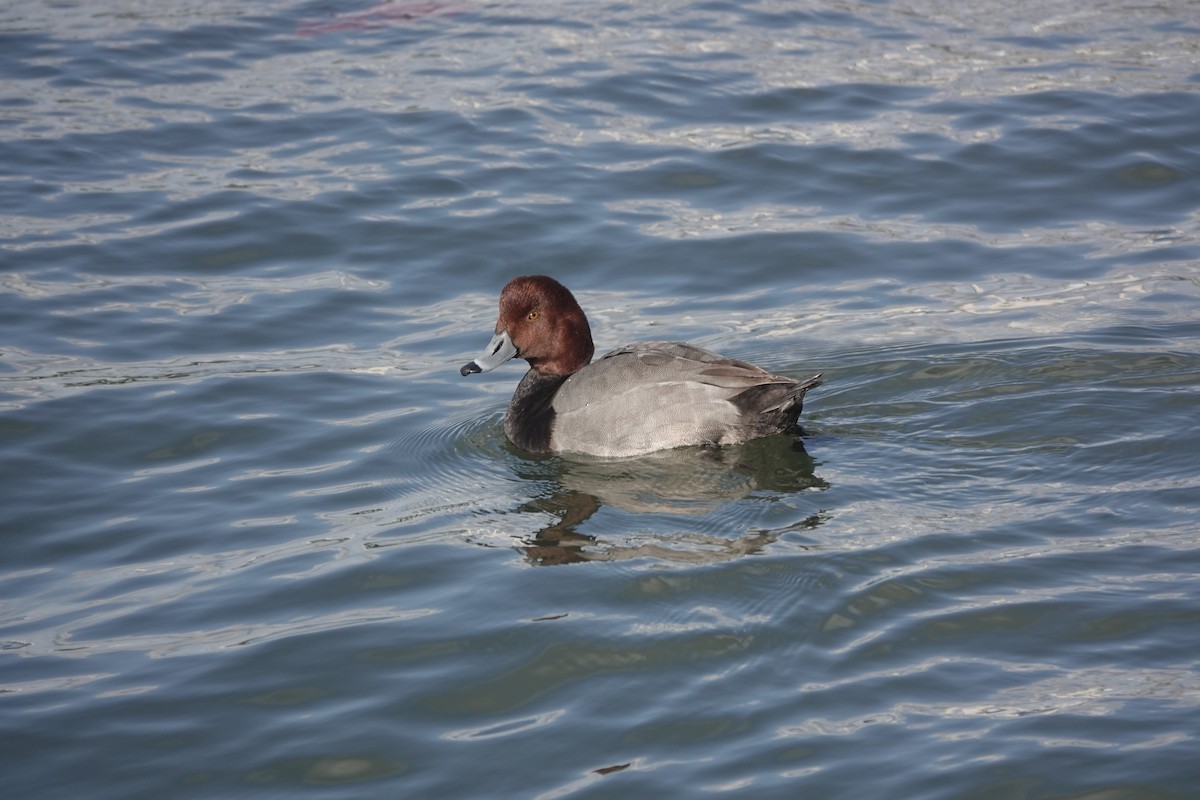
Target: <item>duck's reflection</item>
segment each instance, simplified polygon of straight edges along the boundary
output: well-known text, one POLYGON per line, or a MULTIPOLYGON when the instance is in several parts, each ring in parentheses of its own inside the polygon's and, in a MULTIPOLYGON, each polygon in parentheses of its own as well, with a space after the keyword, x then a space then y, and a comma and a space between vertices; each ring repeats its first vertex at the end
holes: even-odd
MULTIPOLYGON (((638 543, 620 543, 579 532, 578 528, 605 505, 640 514, 706 515, 729 503, 759 491, 780 494, 827 488, 829 484, 815 474, 815 464, 799 438, 771 437, 728 448, 681 448, 628 460, 569 458, 524 462, 531 474, 521 477, 549 479, 554 489, 548 496, 525 503, 520 511, 553 516, 556 522, 537 531, 521 548, 529 560, 540 565, 649 558, 682 563, 705 563, 732 559, 761 551, 784 531, 757 531, 736 537, 691 532, 641 536, 638 543)), ((815 527, 823 519, 816 513, 799 525, 788 528, 815 527)))

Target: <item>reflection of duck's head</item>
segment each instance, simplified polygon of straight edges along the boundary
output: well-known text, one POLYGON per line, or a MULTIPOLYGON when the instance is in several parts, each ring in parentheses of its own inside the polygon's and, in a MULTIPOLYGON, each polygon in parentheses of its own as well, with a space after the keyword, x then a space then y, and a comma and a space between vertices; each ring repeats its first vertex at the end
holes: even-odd
POLYGON ((515 445, 532 452, 569 452, 606 457, 632 456, 689 445, 735 444, 794 428, 807 390, 821 384, 820 375, 801 381, 771 374, 751 364, 678 342, 647 342, 619 348, 590 364, 594 349, 586 316, 569 289, 548 276, 524 276, 511 280, 502 291, 494 336, 482 355, 460 368, 461 375, 488 371, 515 357, 524 358, 531 366, 513 396, 505 418, 505 432, 515 445))

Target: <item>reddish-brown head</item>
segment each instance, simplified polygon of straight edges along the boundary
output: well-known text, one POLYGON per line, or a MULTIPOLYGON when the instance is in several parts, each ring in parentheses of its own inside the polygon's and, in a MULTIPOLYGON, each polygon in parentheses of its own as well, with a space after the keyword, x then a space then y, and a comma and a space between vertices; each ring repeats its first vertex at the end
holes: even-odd
POLYGON ((543 374, 568 376, 589 363, 595 351, 586 316, 571 292, 556 280, 547 276, 520 276, 510 281, 501 292, 496 334, 507 331, 521 358, 527 360, 532 368, 543 374))

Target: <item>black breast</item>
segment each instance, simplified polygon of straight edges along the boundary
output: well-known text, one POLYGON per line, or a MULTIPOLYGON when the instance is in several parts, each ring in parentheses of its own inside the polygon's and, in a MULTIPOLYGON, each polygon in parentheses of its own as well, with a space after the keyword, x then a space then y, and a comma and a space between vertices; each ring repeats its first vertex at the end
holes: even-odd
POLYGON ((519 384, 509 404, 504 422, 505 433, 512 443, 525 450, 535 453, 549 452, 552 429, 556 413, 551 404, 554 394, 566 379, 566 376, 545 376, 530 368, 519 384))

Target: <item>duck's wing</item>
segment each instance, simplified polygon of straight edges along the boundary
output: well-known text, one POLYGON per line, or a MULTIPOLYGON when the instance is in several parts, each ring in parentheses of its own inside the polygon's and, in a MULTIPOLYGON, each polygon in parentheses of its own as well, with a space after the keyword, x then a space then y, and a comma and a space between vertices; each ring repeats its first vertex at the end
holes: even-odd
POLYGON ((616 349, 568 378, 559 388, 551 402, 555 416, 552 449, 607 455, 630 455, 686 445, 739 442, 785 429, 795 421, 804 392, 820 381, 814 378, 802 383, 786 377, 774 376, 754 365, 680 342, 645 342, 616 349))

